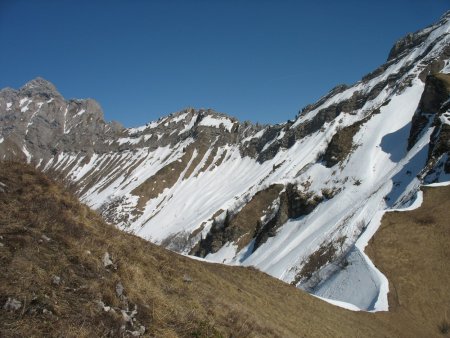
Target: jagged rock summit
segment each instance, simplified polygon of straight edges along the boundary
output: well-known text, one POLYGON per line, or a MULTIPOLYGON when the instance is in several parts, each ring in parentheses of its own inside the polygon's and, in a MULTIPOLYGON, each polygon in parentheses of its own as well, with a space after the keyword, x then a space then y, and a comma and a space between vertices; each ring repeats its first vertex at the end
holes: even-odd
POLYGON ((53 97, 62 97, 54 85, 50 82, 40 77, 37 77, 24 85, 20 90, 21 94, 25 96, 29 96, 40 95, 45 96, 49 99, 53 97))
POLYGON ((241 265, 252 265, 276 277, 305 289, 317 295, 349 303, 364 310, 387 310, 388 282, 364 254, 364 247, 377 228, 384 211, 412 206, 422 183, 450 181, 450 112, 449 108, 450 78, 450 14, 446 13, 439 22, 399 41, 391 51, 387 62, 351 86, 338 86, 316 103, 306 107, 291 121, 274 125, 253 125, 210 110, 187 109, 137 128, 124 128, 118 124, 105 122, 99 105, 94 100, 64 100, 49 83, 41 79, 33 80, 18 91, 8 89, 0 92, 0 158, 26 160, 40 169, 67 181, 83 201, 100 212, 104 218, 125 230, 184 254, 197 255, 211 261, 241 265))

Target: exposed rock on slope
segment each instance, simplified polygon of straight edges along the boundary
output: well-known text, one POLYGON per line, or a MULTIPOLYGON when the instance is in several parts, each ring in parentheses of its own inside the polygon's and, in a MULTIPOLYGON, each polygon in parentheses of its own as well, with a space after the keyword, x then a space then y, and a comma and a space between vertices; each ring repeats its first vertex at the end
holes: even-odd
POLYGON ((449 158, 450 150, 450 127, 449 123, 450 119, 450 74, 437 73, 439 74, 430 75, 426 78, 425 87, 417 110, 413 118, 412 123, 408 146, 410 148, 430 125, 434 126, 434 130, 430 138, 430 146, 428 152, 428 167, 434 167, 425 179, 429 183, 442 173, 450 174, 450 162, 449 158))
MULTIPOLYGON (((83 201, 101 212, 105 219, 128 231, 182 253, 197 253, 212 261, 254 266, 276 277, 314 292, 339 269, 346 257, 363 257, 354 243, 368 226, 374 226, 379 212, 388 208, 407 206, 412 202, 422 182, 449 180, 449 123, 447 75, 450 71, 450 14, 446 13, 438 23, 408 37, 394 47, 387 62, 352 86, 338 86, 316 103, 304 108, 294 121, 271 126, 252 125, 210 110, 187 109, 141 127, 126 129, 115 123, 104 123, 98 104, 91 100, 64 100, 49 83, 41 79, 34 80, 18 91, 5 89, 0 92, 0 158, 23 158, 37 167, 70 183, 83 201), (325 252, 326 259, 314 260, 325 252)), ((379 274, 361 260, 357 261, 361 266, 350 279, 359 280, 362 274, 373 280, 361 299, 346 299, 346 290, 337 290, 329 297, 355 303, 363 309, 381 310, 375 306, 380 295, 379 274)))

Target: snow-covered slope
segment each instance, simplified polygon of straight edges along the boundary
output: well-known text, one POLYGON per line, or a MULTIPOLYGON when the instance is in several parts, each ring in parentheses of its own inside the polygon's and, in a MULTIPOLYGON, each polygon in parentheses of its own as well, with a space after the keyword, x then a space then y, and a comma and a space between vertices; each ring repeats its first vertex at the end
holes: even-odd
POLYGON ((33 80, 18 91, 7 89, 0 91, 0 154, 4 159, 21 158, 69 182, 84 202, 101 212, 106 219, 124 229, 181 253, 201 256, 210 261, 254 266, 274 276, 318 295, 367 310, 386 310, 388 282, 363 253, 365 245, 377 228, 383 212, 395 208, 403 208, 412 204, 422 183, 445 181, 450 178, 450 100, 450 34, 450 14, 446 14, 439 22, 398 42, 392 50, 386 63, 351 87, 338 86, 316 103, 303 109, 293 121, 271 126, 250 125, 210 110, 187 109, 138 128, 126 129, 116 123, 104 123, 100 107, 92 100, 64 100, 52 85, 43 79, 33 80))

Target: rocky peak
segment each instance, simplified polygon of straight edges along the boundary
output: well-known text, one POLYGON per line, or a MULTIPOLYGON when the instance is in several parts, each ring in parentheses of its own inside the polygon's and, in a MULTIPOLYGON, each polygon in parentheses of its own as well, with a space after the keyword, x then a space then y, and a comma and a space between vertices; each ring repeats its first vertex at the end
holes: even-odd
POLYGON ((387 60, 388 62, 396 58, 402 54, 402 53, 415 47, 425 40, 426 36, 424 35, 418 35, 411 33, 409 33, 404 37, 396 42, 392 48, 391 49, 387 60))
POLYGON ((387 62, 391 61, 402 55, 406 52, 411 50, 419 45, 426 40, 432 31, 441 26, 447 23, 450 19, 450 10, 443 15, 438 23, 416 32, 407 34, 406 36, 397 41, 391 49, 388 57, 387 62))
POLYGON ((62 98, 61 94, 57 91, 56 87, 50 82, 40 77, 37 77, 24 85, 19 91, 20 95, 29 96, 29 97, 37 95, 45 96, 49 98, 53 97, 57 97, 62 98))

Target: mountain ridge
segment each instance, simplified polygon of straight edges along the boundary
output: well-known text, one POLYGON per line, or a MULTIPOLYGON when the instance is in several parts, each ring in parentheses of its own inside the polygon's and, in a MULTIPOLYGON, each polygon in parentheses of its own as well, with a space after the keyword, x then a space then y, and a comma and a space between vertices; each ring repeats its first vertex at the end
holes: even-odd
POLYGON ((101 213, 106 220, 142 237, 184 254, 196 253, 212 261, 241 265, 252 265, 276 277, 316 294, 351 303, 364 310, 387 310, 387 301, 376 307, 377 300, 386 299, 386 290, 381 292, 382 279, 355 244, 367 228, 378 228, 377 213, 393 208, 405 207, 412 203, 421 184, 449 180, 448 80, 446 74, 450 72, 450 14, 446 13, 438 23, 412 35, 397 47, 386 63, 351 86, 338 86, 314 104, 305 107, 293 120, 281 124, 258 126, 207 110, 188 109, 137 128, 127 128, 105 121, 98 105, 88 100, 68 100, 37 93, 29 97, 23 92, 0 91, 0 158, 21 158, 66 181, 83 201, 101 213), (351 276, 347 276, 342 290, 338 291, 328 281, 339 279, 343 262, 350 260, 354 262, 351 276), (356 299, 350 291, 356 287, 362 275, 373 280, 356 299))

